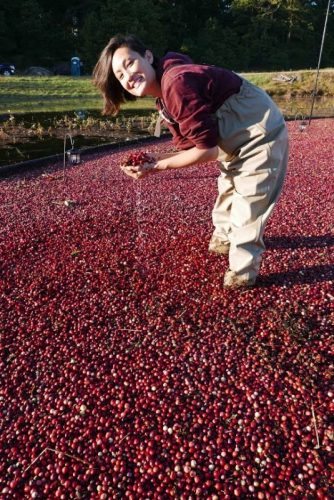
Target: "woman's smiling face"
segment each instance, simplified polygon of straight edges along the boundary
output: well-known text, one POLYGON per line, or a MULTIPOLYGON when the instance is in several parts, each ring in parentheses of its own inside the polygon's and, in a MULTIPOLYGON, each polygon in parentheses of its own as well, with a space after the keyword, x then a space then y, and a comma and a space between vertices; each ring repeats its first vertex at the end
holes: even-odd
POLYGON ((120 47, 115 52, 112 59, 112 68, 115 76, 125 90, 136 97, 142 97, 147 95, 151 95, 156 97, 160 97, 160 86, 157 81, 155 71, 152 65, 153 61, 153 53, 146 49, 145 55, 141 56, 138 52, 134 51, 127 47, 120 47))

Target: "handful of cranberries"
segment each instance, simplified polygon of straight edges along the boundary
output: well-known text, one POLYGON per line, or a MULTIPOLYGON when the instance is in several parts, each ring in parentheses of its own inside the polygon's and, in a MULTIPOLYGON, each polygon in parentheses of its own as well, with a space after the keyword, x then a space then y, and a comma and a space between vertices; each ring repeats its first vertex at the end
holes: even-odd
POLYGON ((124 163, 124 165, 129 166, 139 166, 144 165, 147 163, 153 163, 156 161, 154 157, 146 153, 141 151, 142 152, 135 152, 130 154, 126 159, 124 163))

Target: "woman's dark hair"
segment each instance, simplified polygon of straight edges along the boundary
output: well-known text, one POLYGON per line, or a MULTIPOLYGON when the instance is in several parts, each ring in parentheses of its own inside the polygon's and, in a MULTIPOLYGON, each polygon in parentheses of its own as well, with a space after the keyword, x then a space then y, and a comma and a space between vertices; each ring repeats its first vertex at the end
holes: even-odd
MULTIPOLYGON (((118 112, 122 103, 129 101, 136 100, 136 97, 125 90, 115 76, 112 69, 112 59, 116 50, 122 47, 127 47, 143 56, 145 55, 147 49, 143 43, 134 35, 128 35, 118 34, 111 38, 107 45, 103 50, 93 71, 93 83, 102 93, 104 101, 104 105, 102 113, 105 115, 116 115, 118 112)), ((154 57, 153 67, 156 67, 156 60, 154 57)))

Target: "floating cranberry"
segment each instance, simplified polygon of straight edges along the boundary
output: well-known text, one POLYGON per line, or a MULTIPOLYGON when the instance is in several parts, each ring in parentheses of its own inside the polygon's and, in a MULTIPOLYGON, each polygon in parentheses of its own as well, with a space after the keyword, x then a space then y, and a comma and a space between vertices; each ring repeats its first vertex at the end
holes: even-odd
POLYGON ((333 397, 331 363, 333 279, 331 171, 334 154, 333 120, 313 120, 309 129, 301 135, 295 123, 289 123, 291 146, 289 170, 281 198, 266 229, 267 250, 263 258, 258 287, 243 291, 227 291, 222 288, 222 277, 228 265, 227 259, 208 254, 207 248, 212 228, 211 211, 216 195, 217 168, 213 163, 144 178, 140 185, 128 181, 117 166, 150 161, 170 148, 169 142, 154 143, 147 154, 142 147, 93 155, 64 175, 55 175, 62 165, 49 165, 43 175, 40 170, 21 173, 1 181, 0 278, 0 416, 0 499, 61 498, 211 498, 330 498, 333 397))

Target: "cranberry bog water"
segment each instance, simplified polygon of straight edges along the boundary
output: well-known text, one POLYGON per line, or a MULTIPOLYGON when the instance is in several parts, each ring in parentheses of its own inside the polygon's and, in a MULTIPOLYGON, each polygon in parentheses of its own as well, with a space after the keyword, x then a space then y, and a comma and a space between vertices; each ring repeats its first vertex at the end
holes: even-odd
POLYGON ((281 198, 265 230, 267 248, 256 288, 242 291, 223 290, 222 283, 228 260, 208 253, 207 249, 212 230, 211 213, 215 198, 218 169, 212 164, 151 176, 137 182, 125 176, 119 167, 131 152, 168 150, 169 141, 88 156, 82 164, 64 169, 57 164, 4 178, 1 182, 1 323, 0 372, 0 499, 40 498, 83 499, 142 498, 218 499, 223 498, 332 498, 333 472, 330 459, 333 445, 333 362, 330 354, 333 347, 333 182, 334 120, 314 120, 302 133, 297 122, 289 123, 291 147, 288 175, 281 198))

